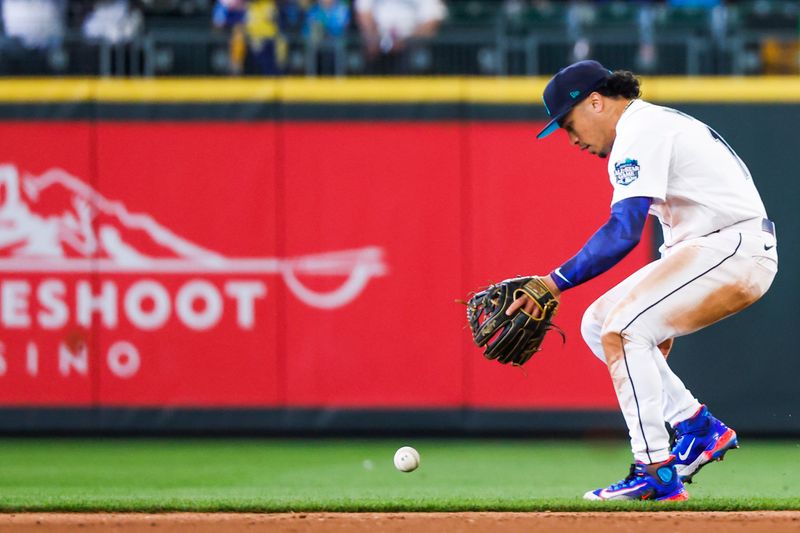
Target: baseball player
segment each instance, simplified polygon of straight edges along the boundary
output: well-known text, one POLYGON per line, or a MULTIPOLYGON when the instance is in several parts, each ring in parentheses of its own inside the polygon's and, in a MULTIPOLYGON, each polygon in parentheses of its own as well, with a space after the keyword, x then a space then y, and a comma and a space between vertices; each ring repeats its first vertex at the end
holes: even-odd
MULTIPOLYGON (((585 500, 687 500, 685 485, 705 465, 738 446, 736 433, 711 414, 672 371, 666 361, 674 338, 697 331, 737 312, 759 299, 769 288, 777 272, 776 234, 746 164, 716 131, 685 113, 640 100, 639 80, 629 71, 609 71, 596 61, 581 61, 559 71, 547 84, 543 97, 550 121, 537 137, 545 137, 560 127, 565 131, 571 145, 608 160, 608 171, 613 190, 610 216, 576 255, 541 279, 555 296, 612 268, 639 243, 648 213, 659 218, 664 236, 661 258, 645 266, 596 300, 585 312, 580 331, 593 353, 606 363, 629 431, 634 460, 628 476, 610 486, 586 492, 585 500), (665 421, 674 428, 677 440, 671 449, 665 421)), ((509 316, 521 308, 535 316, 539 312, 531 299, 522 294, 508 309, 509 316)))

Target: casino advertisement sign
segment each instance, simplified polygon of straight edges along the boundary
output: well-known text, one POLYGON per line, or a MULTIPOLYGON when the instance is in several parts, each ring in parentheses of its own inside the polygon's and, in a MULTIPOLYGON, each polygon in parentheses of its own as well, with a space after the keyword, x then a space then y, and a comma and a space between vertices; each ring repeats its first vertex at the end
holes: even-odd
POLYGON ((0 406, 244 407, 610 409, 617 405, 605 371, 579 339, 580 316, 590 301, 649 258, 648 242, 635 251, 617 271, 571 292, 556 321, 569 333, 566 347, 553 340, 522 370, 485 360, 466 333, 464 307, 454 301, 486 283, 521 274, 543 273, 571 255, 606 215, 610 191, 602 162, 575 157, 562 138, 534 144, 531 134, 538 124, 519 123, 302 121, 211 122, 195 121, 50 121, 0 123, 0 406), (531 198, 544 201, 543 190, 551 198, 566 198, 544 228, 525 221, 524 207, 531 198))
MULTIPOLYGON (((172 335, 212 332, 232 337, 252 335, 268 317, 263 308, 273 282, 282 283, 286 294, 312 309, 333 310, 344 307, 360 296, 372 278, 386 275, 382 248, 370 246, 352 250, 338 250, 293 257, 228 257, 193 243, 158 222, 150 213, 130 212, 123 202, 106 198, 84 180, 56 167, 37 175, 22 173, 13 163, 0 164, 0 251, 0 273, 0 318, 7 340, 0 345, 0 376, 48 377, 89 378, 91 365, 101 365, 99 371, 117 380, 130 380, 143 373, 143 353, 150 343, 137 342, 146 332, 169 344, 172 335), (303 277, 341 278, 337 286, 320 292, 304 285, 303 277), (36 332, 25 340, 13 332, 36 332)), ((50 398, 54 391, 45 391, 43 397, 50 398)), ((81 399, 80 392, 69 398, 81 399)))

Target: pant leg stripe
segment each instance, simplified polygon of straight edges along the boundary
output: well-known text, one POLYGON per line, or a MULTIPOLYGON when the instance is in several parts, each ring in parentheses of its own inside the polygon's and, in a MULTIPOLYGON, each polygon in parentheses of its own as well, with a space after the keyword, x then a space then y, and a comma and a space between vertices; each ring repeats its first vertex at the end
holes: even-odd
POLYGON ((649 306, 639 313, 624 327, 620 330, 620 338, 622 347, 623 357, 637 410, 637 416, 642 436, 646 446, 646 453, 650 462, 652 462, 649 450, 649 445, 647 441, 640 413, 640 408, 632 378, 627 361, 627 356, 625 351, 623 334, 627 328, 631 326, 638 318, 676 292, 722 265, 725 262, 736 254, 742 243, 742 234, 739 232, 739 240, 733 252, 708 269, 670 292, 649 306))
POLYGON ((620 337, 623 354, 623 360, 624 360, 627 373, 632 390, 637 410, 637 417, 642 435, 646 448, 646 453, 648 457, 648 462, 652 464, 652 459, 649 452, 649 444, 647 441, 640 413, 639 403, 628 364, 624 346, 624 340, 620 333, 620 337))

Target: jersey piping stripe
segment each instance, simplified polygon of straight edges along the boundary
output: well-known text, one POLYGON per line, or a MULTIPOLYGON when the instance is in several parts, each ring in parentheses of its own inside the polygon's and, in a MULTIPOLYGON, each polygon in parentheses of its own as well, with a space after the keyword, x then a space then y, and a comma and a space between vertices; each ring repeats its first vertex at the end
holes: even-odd
POLYGON ((640 428, 645 445, 649 463, 653 463, 650 453, 650 447, 647 441, 640 412, 640 408, 636 391, 630 371, 625 350, 624 341, 622 335, 623 329, 620 333, 620 338, 626 370, 633 394, 637 410, 637 416, 640 428))
POLYGON ((739 240, 733 252, 711 267, 670 292, 637 314, 626 326, 621 329, 619 333, 623 352, 623 359, 625 363, 626 369, 631 386, 637 410, 637 416, 643 439, 645 443, 647 456, 651 464, 650 447, 647 441, 640 412, 640 407, 631 375, 628 364, 623 334, 638 318, 673 294, 720 266, 735 255, 740 247, 742 242, 742 234, 739 232, 739 240))

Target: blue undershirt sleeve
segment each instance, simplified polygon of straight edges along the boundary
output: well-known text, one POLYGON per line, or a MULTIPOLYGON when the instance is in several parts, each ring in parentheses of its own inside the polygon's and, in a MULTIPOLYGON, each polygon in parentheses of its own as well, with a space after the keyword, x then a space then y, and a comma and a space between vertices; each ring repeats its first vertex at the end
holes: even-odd
POLYGON ((550 276, 561 291, 574 287, 604 273, 620 261, 639 243, 652 199, 648 197, 631 197, 613 203, 609 220, 597 230, 577 254, 551 273, 550 276))

